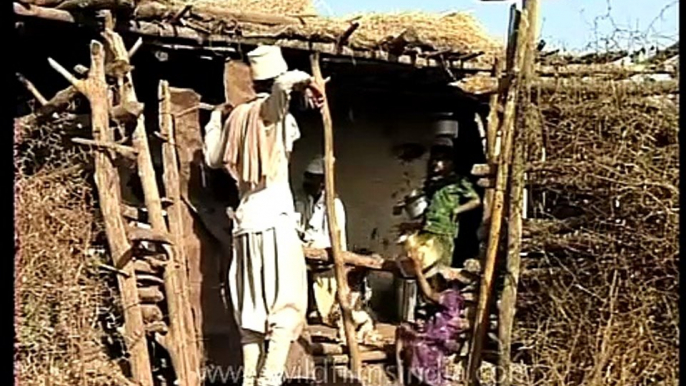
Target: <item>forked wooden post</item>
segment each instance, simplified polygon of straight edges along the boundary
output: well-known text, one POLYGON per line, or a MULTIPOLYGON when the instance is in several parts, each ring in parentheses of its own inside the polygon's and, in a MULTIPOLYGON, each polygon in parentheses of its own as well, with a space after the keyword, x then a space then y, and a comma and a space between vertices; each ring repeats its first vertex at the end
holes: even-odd
POLYGON ((497 369, 499 373, 497 377, 500 386, 510 386, 512 382, 511 359, 512 330, 516 308, 517 290, 520 275, 522 226, 525 177, 526 147, 526 135, 528 120, 530 82, 532 77, 535 58, 535 46, 538 34, 537 25, 539 10, 538 0, 525 0, 524 9, 527 16, 527 28, 524 57, 520 85, 520 92, 524 93, 519 97, 524 103, 518 108, 516 120, 518 128, 515 133, 510 188, 507 253, 506 262, 506 272, 501 299, 501 306, 499 312, 498 339, 500 343, 499 358, 497 369))
MULTIPOLYGON (((131 249, 120 208, 121 197, 119 176, 107 152, 99 151, 95 155, 95 180, 110 251, 114 265, 120 265, 127 276, 116 275, 121 295, 124 314, 125 345, 129 353, 132 376, 136 383, 143 386, 153 386, 153 382, 143 320, 139 300, 135 273, 133 264, 124 264, 123 261, 130 261, 131 249)), ((107 87, 105 76, 105 54, 103 45, 96 41, 91 41, 91 66, 86 80, 78 80, 63 67, 53 60, 49 59, 50 65, 73 85, 75 89, 87 97, 91 107, 93 137, 97 142, 114 143, 114 135, 109 126, 107 87)))
POLYGON ((515 126, 515 120, 518 92, 518 86, 519 70, 522 66, 526 33, 525 10, 520 20, 517 36, 517 43, 514 49, 514 62, 512 67, 511 80, 507 94, 502 125, 503 141, 498 164, 488 244, 482 274, 473 333, 467 371, 467 377, 469 384, 474 385, 478 384, 476 374, 481 364, 481 359, 484 338, 488 326, 494 271, 499 245, 503 214, 505 193, 508 184, 509 168, 512 157, 512 148, 515 126))
MULTIPOLYGON (((169 316, 169 336, 156 336, 157 341, 167 349, 171 358, 177 377, 180 386, 200 386, 199 374, 193 369, 189 359, 196 354, 194 350, 189 350, 186 323, 188 319, 184 314, 191 311, 183 295, 186 290, 179 276, 181 267, 175 254, 176 250, 172 247, 166 249, 171 263, 166 265, 163 276, 169 316)), ((167 225, 163 215, 161 200, 148 143, 144 117, 140 115, 137 120, 132 139, 134 147, 137 151, 137 162, 138 174, 141 180, 146 207, 148 211, 148 217, 153 230, 162 234, 169 234, 167 225)), ((110 28, 105 28, 103 35, 113 55, 113 61, 128 69, 118 75, 118 94, 120 103, 136 103, 137 99, 129 65, 129 54, 120 35, 115 32, 110 28)))
MULTIPOLYGON (((350 304, 350 291, 347 280, 344 261, 341 252, 341 246, 340 231, 337 225, 335 208, 334 204, 335 196, 333 133, 332 123, 328 103, 326 97, 321 111, 324 129, 325 165, 325 202, 332 249, 337 287, 337 298, 341 308, 348 350, 349 351, 351 371, 355 377, 360 378, 361 362, 358 344, 352 316, 352 310, 350 304)), ((316 82, 325 87, 325 83, 320 69, 318 53, 313 53, 310 57, 312 72, 316 82)))

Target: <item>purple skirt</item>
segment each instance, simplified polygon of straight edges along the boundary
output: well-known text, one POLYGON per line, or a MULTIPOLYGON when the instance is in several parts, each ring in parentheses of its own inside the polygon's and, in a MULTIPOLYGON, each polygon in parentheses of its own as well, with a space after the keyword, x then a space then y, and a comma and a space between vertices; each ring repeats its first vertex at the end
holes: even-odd
POLYGON ((445 375, 445 358, 455 353, 459 349, 458 336, 464 329, 464 323, 460 316, 464 306, 464 300, 459 291, 454 288, 443 291, 439 297, 439 304, 435 313, 429 316, 423 325, 415 324, 404 324, 400 326, 401 330, 400 338, 403 342, 403 346, 408 352, 410 361, 409 368, 412 375, 428 386, 444 386, 446 380, 445 375))

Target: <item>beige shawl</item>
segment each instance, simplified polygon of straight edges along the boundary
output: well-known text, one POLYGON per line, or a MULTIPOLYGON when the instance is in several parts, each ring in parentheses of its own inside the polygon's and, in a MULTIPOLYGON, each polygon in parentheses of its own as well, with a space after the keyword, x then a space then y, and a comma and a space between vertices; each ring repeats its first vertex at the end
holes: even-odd
POLYGON ((261 117, 260 112, 263 100, 259 99, 238 105, 231 113, 224 128, 228 131, 228 139, 223 162, 229 173, 240 185, 245 185, 251 189, 261 184, 268 185, 277 171, 277 146, 276 125, 272 124, 267 126, 261 117))

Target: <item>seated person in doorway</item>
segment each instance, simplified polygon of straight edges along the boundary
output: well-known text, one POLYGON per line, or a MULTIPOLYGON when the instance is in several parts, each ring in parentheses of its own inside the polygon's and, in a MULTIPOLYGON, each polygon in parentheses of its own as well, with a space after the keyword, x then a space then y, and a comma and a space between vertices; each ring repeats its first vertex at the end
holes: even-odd
POLYGON ((419 319, 414 323, 402 323, 396 331, 396 359, 400 384, 413 384, 414 382, 406 383, 405 374, 415 379, 422 385, 435 386, 441 386, 446 384, 446 367, 449 357, 457 353, 464 343, 459 336, 469 325, 464 318, 465 310, 464 299, 459 290, 457 282, 450 282, 443 280, 438 281, 432 286, 426 276, 422 271, 424 264, 422 256, 416 253, 410 253, 406 261, 410 275, 416 276, 419 285, 420 295, 430 304, 430 310, 425 317, 419 319), (409 375, 404 369, 408 365, 409 375))
POLYGON ((421 254, 428 276, 433 276, 439 266, 449 267, 452 265, 453 258, 454 240, 457 236, 459 229, 459 216, 463 213, 476 209, 481 205, 481 200, 470 181, 462 174, 456 171, 453 155, 453 142, 446 138, 437 138, 432 146, 428 171, 428 178, 425 187, 425 192, 430 201, 427 209, 424 214, 421 230, 403 239, 404 248, 407 254, 421 254))
MULTIPOLYGON (((295 193, 295 208, 300 217, 300 233, 302 241, 306 247, 321 249, 331 248, 331 242, 326 211, 324 187, 324 160, 322 156, 317 156, 308 165, 304 173, 302 189, 295 193)), ((333 267, 330 263, 319 267, 309 267, 311 282, 312 301, 310 305, 310 319, 318 319, 331 326, 342 327, 340 323, 340 312, 337 308, 338 304, 336 297, 336 282, 333 267)), ((349 275, 350 278, 358 278, 359 283, 351 283, 351 304, 357 306, 353 314, 358 330, 360 338, 373 327, 372 319, 366 312, 361 310, 362 297, 368 293, 364 285, 366 281, 364 275, 349 275)), ((346 226, 346 215, 344 206, 340 198, 336 197, 334 201, 337 225, 340 232, 340 246, 343 251, 347 251, 346 226)))

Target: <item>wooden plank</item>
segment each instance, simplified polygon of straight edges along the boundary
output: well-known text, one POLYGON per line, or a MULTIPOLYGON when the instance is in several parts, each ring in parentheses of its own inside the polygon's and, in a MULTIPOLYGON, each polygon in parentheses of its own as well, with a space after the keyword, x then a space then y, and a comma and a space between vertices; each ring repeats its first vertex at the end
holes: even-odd
MULTIPOLYGON (((349 302, 350 289, 349 289, 345 271, 345 264, 341 254, 341 237, 337 222, 334 201, 336 195, 335 190, 334 169, 333 127, 328 103, 324 94, 324 103, 321 109, 324 129, 325 157, 325 192, 326 212, 332 249, 337 287, 337 298, 340 306, 343 319, 347 345, 350 358, 350 371, 359 378, 361 367, 361 361, 352 314, 352 309, 349 302)), ((310 56, 312 72, 316 82, 325 90, 326 85, 320 69, 319 54, 315 53, 310 56)))
POLYGON ((471 174, 474 176, 483 177, 488 177, 496 175, 497 166, 490 164, 474 164, 471 170, 471 174))
POLYGON ((160 269, 152 266, 149 262, 142 260, 136 260, 132 263, 134 268, 135 272, 146 274, 155 275, 160 271, 160 269))
POLYGON ((138 289, 138 293, 141 303, 155 304, 164 301, 164 295, 161 290, 157 287, 153 286, 154 287, 143 287, 138 289))
POLYGON ((217 17, 227 18, 242 22, 266 25, 297 25, 301 24, 301 19, 296 17, 286 16, 269 13, 243 11, 233 8, 213 6, 198 5, 192 7, 192 12, 198 14, 205 14, 217 17))
POLYGON ((486 178, 481 178, 477 180, 477 186, 487 189, 491 189, 496 187, 496 180, 492 177, 484 177, 486 178))
POLYGON ((105 9, 112 9, 123 13, 133 11, 134 2, 131 0, 64 0, 57 5, 56 9, 71 10, 75 11, 80 10, 87 10, 89 11, 105 9))
MULTIPOLYGON (((187 277, 191 284, 189 294, 199 352, 210 361, 217 363, 226 363, 226 356, 240 351, 240 339, 233 339, 229 332, 236 332, 237 328, 228 302, 224 303, 226 274, 232 251, 231 236, 231 223, 225 212, 225 207, 214 202, 204 165, 202 131, 197 107, 201 107, 200 96, 195 90, 169 87, 171 109, 173 116, 173 132, 179 168, 179 191, 184 205, 181 211, 184 240, 183 246, 187 264, 187 277), (218 351, 217 346, 205 341, 211 334, 217 334, 226 340, 218 351), (206 205, 199 208, 195 205, 206 205), (204 213, 211 211, 210 216, 204 213)), ((238 367, 241 359, 237 356, 229 357, 238 367)))
POLYGON ((179 270, 177 278, 180 287, 177 291, 182 309, 180 317, 184 319, 183 325, 185 329, 181 339, 186 340, 185 344, 188 349, 184 354, 188 362, 188 385, 199 384, 201 350, 197 342, 196 335, 197 329, 191 314, 191 306, 189 290, 188 263, 184 246, 184 229, 183 225, 184 219, 182 211, 186 209, 181 200, 178 163, 171 107, 171 99, 168 81, 161 80, 159 87, 159 122, 161 135, 168 139, 162 144, 163 160, 163 178, 166 195, 173 204, 167 208, 170 234, 174 242, 173 253, 174 262, 178 264, 179 270))
POLYGON ((100 150, 103 149, 111 150, 117 154, 123 156, 124 158, 136 160, 137 156, 137 152, 134 148, 127 146, 118 144, 113 142, 109 142, 93 140, 81 138, 72 138, 72 143, 90 146, 100 150))
MULTIPOLYGON (((362 255, 347 251, 341 251, 341 255, 345 265, 379 271, 390 272, 396 274, 400 274, 400 270, 396 259, 386 259, 377 254, 371 255, 362 255)), ((308 264, 316 265, 329 264, 333 263, 330 250, 318 249, 303 247, 304 254, 308 264)), ((455 280, 467 284, 477 280, 471 272, 466 269, 443 267, 438 272, 448 280, 455 280)))
MULTIPOLYGON (((123 219, 120 212, 121 196, 119 176, 110 157, 99 151, 95 156, 95 181, 110 252, 115 266, 124 261, 130 259, 131 246, 127 238, 123 219)), ((132 264, 126 264, 121 269, 130 276, 117 275, 124 317, 125 345, 130 356, 129 360, 133 379, 142 386, 153 386, 153 382, 142 314, 138 298, 136 276, 132 264)), ((105 77, 105 50, 100 42, 91 41, 91 65, 88 77, 84 80, 77 80, 54 61, 50 61, 51 65, 69 80, 73 85, 74 90, 83 93, 89 100, 91 107, 93 138, 98 141, 113 142, 114 138, 113 133, 109 126, 107 88, 105 77)))
POLYGON ((76 18, 69 12, 62 10, 32 5, 26 5, 15 2, 14 1, 13 6, 14 13, 17 15, 27 17, 35 17, 48 20, 59 21, 69 23, 77 23, 76 18))
POLYGON ((143 319, 146 324, 158 322, 162 321, 164 318, 163 314, 161 310, 157 305, 148 304, 144 304, 140 306, 142 310, 143 319))
MULTIPOLYGON (((340 255, 345 264, 374 270, 391 271, 397 270, 396 263, 393 261, 387 260, 376 254, 372 255, 362 255, 347 251, 341 251, 340 255)), ((303 247, 304 254, 309 263, 316 264, 333 264, 334 262, 332 257, 331 250, 303 247)))
POLYGON ((226 62, 224 68, 224 78, 225 100, 228 103, 232 106, 237 106, 254 98, 256 94, 253 88, 253 85, 250 66, 242 61, 236 60, 231 60, 226 62))
MULTIPOLYGON (((316 365, 352 365, 349 356, 345 354, 333 354, 331 355, 312 356, 315 364, 316 365)), ((381 362, 389 359, 389 355, 384 351, 368 351, 360 353, 360 361, 366 363, 381 362)))
POLYGON ((169 245, 173 244, 169 234, 160 232, 154 229, 143 228, 137 227, 133 227, 128 230, 128 239, 133 243, 144 241, 152 242, 157 243, 169 245))

